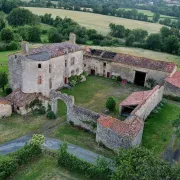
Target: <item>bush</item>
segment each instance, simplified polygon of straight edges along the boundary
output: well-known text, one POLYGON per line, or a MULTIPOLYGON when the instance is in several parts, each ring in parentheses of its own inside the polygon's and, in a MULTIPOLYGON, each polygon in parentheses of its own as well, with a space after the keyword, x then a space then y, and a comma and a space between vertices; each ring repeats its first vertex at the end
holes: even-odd
POLYGON ((49 111, 46 116, 48 119, 56 119, 57 118, 54 112, 53 111, 49 111))
POLYGON ((10 42, 8 45, 7 43, 6 50, 15 50, 19 49, 19 43, 18 43, 14 41, 10 42))
POLYGON ((38 134, 34 134, 30 141, 30 144, 34 146, 40 146, 45 142, 45 138, 44 135, 38 134))
POLYGON ((97 163, 96 165, 90 164, 90 163, 80 159, 75 156, 68 153, 67 150, 67 144, 62 144, 60 148, 58 154, 58 163, 59 165, 68 169, 72 171, 78 172, 83 174, 87 177, 100 180, 102 179, 103 180, 110 179, 111 173, 112 173, 108 166, 108 162, 106 160, 102 159, 98 159, 97 163))
POLYGON ((42 106, 38 109, 36 110, 38 111, 40 115, 42 115, 46 114, 46 110, 44 106, 42 106))
POLYGON ((119 76, 117 76, 117 81, 120 81, 121 83, 122 79, 120 76, 119 76))
POLYGON ((116 106, 116 102, 113 97, 109 97, 106 102, 106 108, 110 110, 111 111, 113 111, 114 110, 116 106))
POLYGON ((6 95, 8 95, 12 93, 12 89, 10 88, 6 88, 6 95))

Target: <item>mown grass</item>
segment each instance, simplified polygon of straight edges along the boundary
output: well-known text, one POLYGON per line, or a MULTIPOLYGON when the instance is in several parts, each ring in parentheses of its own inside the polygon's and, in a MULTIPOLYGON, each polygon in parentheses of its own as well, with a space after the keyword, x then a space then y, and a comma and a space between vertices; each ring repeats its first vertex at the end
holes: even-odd
POLYGON ((110 114, 111 115, 115 117, 118 117, 119 113, 119 106, 120 102, 121 102, 133 92, 137 91, 144 90, 144 88, 131 84, 121 84, 120 82, 110 79, 102 77, 88 76, 87 81, 80 84, 79 84, 70 90, 66 89, 61 90, 62 93, 66 93, 66 94, 74 96, 75 100, 75 103, 80 106, 87 108, 91 110, 102 114, 108 97, 113 96, 116 102, 116 107, 115 111, 110 114))
POLYGON ((179 71, 180 69, 180 56, 170 54, 166 53, 159 52, 148 50, 143 49, 139 48, 122 47, 106 47, 96 46, 92 46, 92 48, 101 49, 105 50, 110 51, 121 53, 132 55, 140 57, 144 57, 149 58, 155 60, 165 61, 170 62, 175 62, 178 66, 179 71))
POLYGON ((90 133, 91 132, 86 132, 76 127, 74 127, 67 123, 65 123, 58 127, 51 135, 52 137, 60 139, 63 141, 77 145, 84 148, 92 151, 101 155, 103 155, 107 157, 114 157, 114 155, 113 151, 106 149, 98 145, 95 139, 96 139, 94 134, 90 133))
POLYGON ((30 115, 26 118, 23 117, 23 116, 15 114, 14 113, 11 117, 0 119, 0 143, 2 143, 15 139, 24 135, 30 132, 34 132, 39 130, 43 125, 49 122, 50 121, 45 118, 47 117, 41 116, 36 116, 30 115))
POLYGON ((36 159, 32 162, 30 162, 26 165, 17 170, 9 179, 12 180, 53 180, 84 180, 87 179, 83 176, 79 174, 73 172, 69 172, 69 171, 63 168, 58 166, 56 158, 53 158, 48 156, 42 155, 41 157, 36 159))
POLYGON ((145 123, 143 136, 142 143, 143 146, 151 150, 153 150, 156 155, 161 156, 164 151, 167 147, 170 142, 173 132, 172 121, 177 118, 180 112, 180 105, 175 104, 171 103, 166 103, 157 114, 153 114, 153 113, 148 117, 145 123))
POLYGON ((47 8, 41 8, 29 7, 25 7, 34 13, 38 15, 43 15, 46 13, 52 14, 53 17, 59 16, 65 18, 63 17, 67 17, 71 18, 77 22, 81 25, 87 28, 90 28, 95 29, 99 32, 105 34, 109 33, 109 24, 112 23, 124 25, 127 28, 132 29, 141 28, 148 31, 150 33, 155 33, 159 32, 159 31, 162 26, 162 25, 156 23, 152 23, 135 20, 128 19, 110 16, 97 14, 85 12, 72 11, 68 10, 57 9, 47 8))

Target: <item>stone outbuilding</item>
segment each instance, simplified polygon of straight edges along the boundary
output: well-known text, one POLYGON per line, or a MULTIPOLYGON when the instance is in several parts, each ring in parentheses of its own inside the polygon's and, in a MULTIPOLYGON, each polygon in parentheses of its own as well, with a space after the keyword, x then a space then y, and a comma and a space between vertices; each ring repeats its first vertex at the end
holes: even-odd
POLYGON ((143 132, 144 122, 139 118, 135 116, 133 116, 129 117, 126 121, 122 121, 118 119, 108 116, 101 116, 97 121, 96 141, 103 144, 110 149, 118 150, 121 147, 127 148, 138 145, 141 143, 142 136, 143 132))
POLYGON ((11 103, 7 100, 3 98, 0 98, 0 119, 4 117, 6 117, 11 116, 12 112, 12 108, 11 103))
POLYGON ((23 93, 20 89, 16 89, 16 90, 11 93, 11 94, 6 97, 6 99, 10 102, 11 102, 12 107, 13 111, 18 113, 19 114, 24 115, 31 111, 32 109, 29 107, 30 103, 37 99, 38 99, 47 110, 48 107, 49 99, 45 97, 40 94, 36 93, 23 93))

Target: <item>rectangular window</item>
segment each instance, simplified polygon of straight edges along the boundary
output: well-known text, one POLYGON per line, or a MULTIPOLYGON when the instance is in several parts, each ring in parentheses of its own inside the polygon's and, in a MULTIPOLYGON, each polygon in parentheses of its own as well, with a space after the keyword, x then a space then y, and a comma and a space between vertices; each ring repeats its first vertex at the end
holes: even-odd
POLYGON ((52 71, 52 67, 50 63, 49 68, 49 73, 53 72, 52 71))
POLYGON ((65 60, 65 67, 67 67, 67 60, 65 60))
POLYGON ((103 63, 103 66, 106 67, 106 63, 103 63))
POLYGON ((86 67, 86 64, 84 64, 84 67, 86 67))
POLYGON ((38 68, 41 68, 41 64, 38 64, 38 68))
POLYGON ((71 75, 74 75, 74 70, 72 70, 71 73, 71 75))
POLYGON ((73 56, 71 59, 71 65, 74 65, 75 63, 75 58, 73 56))
POLYGON ((38 76, 38 84, 42 84, 42 77, 40 76, 38 76))
POLYGON ((49 79, 49 87, 51 90, 52 86, 52 81, 53 80, 49 79))

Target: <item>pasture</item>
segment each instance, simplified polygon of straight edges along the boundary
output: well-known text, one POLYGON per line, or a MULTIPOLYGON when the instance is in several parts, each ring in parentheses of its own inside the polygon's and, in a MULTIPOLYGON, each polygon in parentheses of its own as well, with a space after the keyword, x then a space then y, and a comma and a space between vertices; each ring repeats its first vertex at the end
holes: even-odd
POLYGON ((29 7, 25 7, 25 8, 30 10, 31 11, 35 14, 39 15, 43 15, 46 13, 52 14, 53 17, 59 16, 63 18, 66 17, 72 18, 73 20, 77 22, 81 25, 87 28, 90 28, 95 29, 99 32, 103 34, 108 34, 109 32, 109 24, 112 23, 119 24, 124 26, 127 28, 132 29, 141 28, 149 32, 150 33, 155 33, 159 32, 159 31, 162 26, 163 25, 152 23, 135 20, 128 19, 110 16, 97 14, 92 13, 84 12, 73 11, 60 9, 44 8, 29 7))

